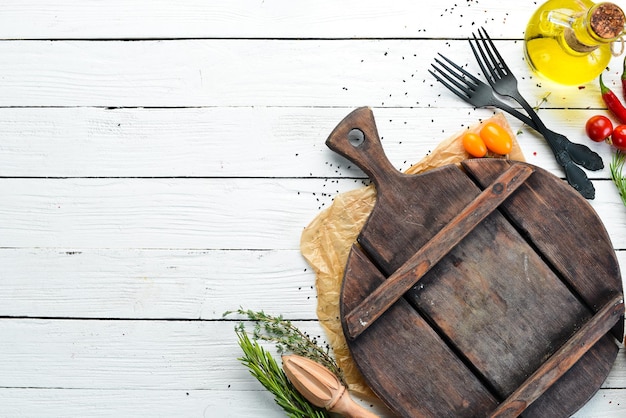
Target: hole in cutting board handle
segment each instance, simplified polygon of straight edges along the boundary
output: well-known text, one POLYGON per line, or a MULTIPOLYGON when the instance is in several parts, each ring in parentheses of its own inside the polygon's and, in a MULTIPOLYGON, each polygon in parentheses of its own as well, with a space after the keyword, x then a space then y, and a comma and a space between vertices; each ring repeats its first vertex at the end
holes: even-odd
POLYGON ((364 142, 365 141, 365 137, 363 131, 357 128, 354 128, 348 132, 348 140, 353 147, 356 148, 360 147, 364 142))
POLYGON ((371 108, 362 107, 353 111, 340 122, 331 133, 326 141, 326 145, 332 150, 338 153, 357 165, 376 185, 379 192, 386 188, 395 187, 391 184, 398 178, 403 176, 388 160, 382 148, 371 108))

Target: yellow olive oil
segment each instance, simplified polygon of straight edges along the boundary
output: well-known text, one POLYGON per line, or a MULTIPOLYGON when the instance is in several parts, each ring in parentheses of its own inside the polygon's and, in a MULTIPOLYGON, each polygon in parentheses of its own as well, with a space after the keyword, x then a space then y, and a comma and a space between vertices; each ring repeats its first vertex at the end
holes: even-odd
POLYGON ((525 34, 525 56, 531 68, 542 77, 557 83, 567 85, 580 85, 594 80, 607 66, 612 57, 611 44, 621 36, 624 30, 624 14, 620 8, 612 3, 594 3, 588 0, 549 0, 537 9, 529 21, 525 34))

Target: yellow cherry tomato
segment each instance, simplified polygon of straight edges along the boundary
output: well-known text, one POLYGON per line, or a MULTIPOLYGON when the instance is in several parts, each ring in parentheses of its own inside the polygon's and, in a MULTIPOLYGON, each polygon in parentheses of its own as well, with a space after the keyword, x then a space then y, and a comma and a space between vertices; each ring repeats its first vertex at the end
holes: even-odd
POLYGON ((501 126, 493 122, 489 122, 484 124, 480 131, 480 136, 484 142, 488 150, 496 154, 505 155, 511 152, 512 146, 512 139, 509 133, 501 126))
POLYGON ((464 148, 471 156, 480 158, 485 156, 487 152, 487 148, 482 138, 476 133, 468 132, 463 135, 462 141, 464 148))

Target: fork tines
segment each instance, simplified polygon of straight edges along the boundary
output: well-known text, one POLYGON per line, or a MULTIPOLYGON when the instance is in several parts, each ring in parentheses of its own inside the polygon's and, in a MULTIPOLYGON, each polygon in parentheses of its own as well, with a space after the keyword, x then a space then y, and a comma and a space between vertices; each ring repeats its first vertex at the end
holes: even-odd
POLYGON ((474 42, 469 42, 474 55, 484 75, 490 79, 489 81, 496 81, 507 75, 512 75, 511 72, 489 36, 484 28, 480 28, 478 31, 479 39, 473 32, 472 34, 474 42))
POLYGON ((435 57, 435 62, 440 65, 430 64, 441 76, 440 76, 434 71, 428 70, 432 76, 463 100, 467 100, 471 98, 471 91, 475 91, 481 81, 458 65, 439 53, 438 55, 447 63, 445 63, 435 57))

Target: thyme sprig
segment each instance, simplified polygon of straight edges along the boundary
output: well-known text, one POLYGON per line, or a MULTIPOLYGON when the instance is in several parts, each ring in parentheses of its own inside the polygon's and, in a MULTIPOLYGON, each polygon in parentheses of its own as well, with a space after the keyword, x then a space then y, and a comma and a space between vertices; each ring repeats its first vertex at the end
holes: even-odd
POLYGON ((234 328, 244 355, 238 359, 247 367, 252 375, 270 392, 274 395, 275 402, 282 407, 289 417, 294 418, 329 418, 330 414, 324 410, 313 405, 301 395, 289 381, 285 373, 277 363, 269 352, 262 347, 257 341, 252 341, 244 328, 243 323, 234 328))
MULTIPOLYGON (((541 108, 542 105, 548 102, 548 98, 551 94, 551 92, 547 92, 547 93, 543 95, 538 103, 534 106, 533 105, 533 109, 537 114, 541 108)), ((520 127, 516 133, 516 135, 519 135, 523 133, 522 128, 527 124, 523 123, 520 127)))
POLYGON ((616 150, 614 154, 611 162, 609 167, 610 171, 611 177, 617 188, 620 195, 622 201, 625 206, 626 204, 626 177, 623 172, 623 169, 626 162, 626 154, 620 150, 616 150))
POLYGON ((312 338, 308 335, 300 330, 289 321, 284 319, 281 315, 277 316, 269 315, 261 311, 256 312, 251 310, 245 310, 241 308, 235 311, 229 311, 223 314, 226 316, 235 313, 245 316, 251 321, 255 322, 254 330, 252 334, 253 339, 273 342, 276 346, 277 351, 281 354, 290 353, 296 354, 313 360, 321 364, 327 368, 338 377, 342 384, 346 385, 341 369, 330 354, 330 348, 327 344, 325 347, 320 346, 316 338, 312 338))

